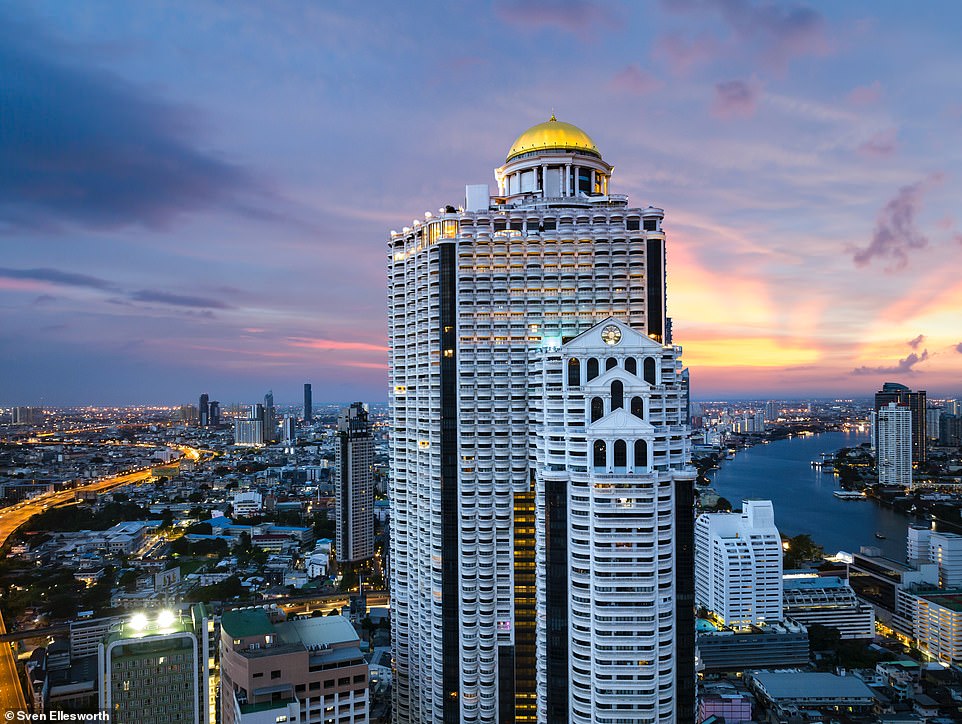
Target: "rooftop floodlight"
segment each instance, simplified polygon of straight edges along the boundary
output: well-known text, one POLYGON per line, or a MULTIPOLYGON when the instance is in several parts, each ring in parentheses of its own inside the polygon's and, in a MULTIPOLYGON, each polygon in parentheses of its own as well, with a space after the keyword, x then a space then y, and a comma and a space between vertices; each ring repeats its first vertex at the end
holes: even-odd
POLYGON ((167 628, 174 624, 175 616, 173 612, 165 609, 158 614, 157 621, 158 625, 163 628, 167 628))
POLYGON ((131 619, 130 624, 135 630, 139 631, 143 631, 147 627, 148 623, 147 616, 143 613, 136 613, 131 619))

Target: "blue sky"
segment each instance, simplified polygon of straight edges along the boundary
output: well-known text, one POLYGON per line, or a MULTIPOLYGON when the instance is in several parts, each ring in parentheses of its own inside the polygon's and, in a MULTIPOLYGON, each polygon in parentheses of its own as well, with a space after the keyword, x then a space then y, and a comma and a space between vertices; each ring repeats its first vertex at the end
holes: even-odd
POLYGON ((962 391, 962 212, 958 207, 962 161, 962 52, 956 39, 962 10, 956 3, 774 3, 731 0, 636 3, 536 0, 481 3, 0 3, 0 404, 182 402, 205 391, 224 402, 254 400, 272 387, 279 402, 296 402, 302 382, 313 382, 315 399, 384 399, 386 386, 386 241, 389 231, 447 203, 460 204, 465 183, 490 183, 515 136, 552 113, 585 129, 615 169, 611 190, 666 209, 670 312, 698 396, 869 395, 886 378, 953 397, 962 391))

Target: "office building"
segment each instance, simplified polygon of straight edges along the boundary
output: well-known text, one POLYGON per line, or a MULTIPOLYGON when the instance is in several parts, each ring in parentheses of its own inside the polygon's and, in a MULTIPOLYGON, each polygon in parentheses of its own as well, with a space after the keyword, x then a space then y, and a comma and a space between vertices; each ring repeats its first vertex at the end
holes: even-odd
POLYGON ((209 402, 209 425, 213 427, 218 427, 221 422, 219 401, 214 400, 209 402))
POLYGON ((296 432, 297 428, 297 422, 296 418, 290 415, 288 415, 283 417, 281 425, 281 438, 283 443, 287 446, 293 446, 296 442, 297 436, 296 432))
POLYGON ((313 422, 312 383, 305 383, 303 396, 304 402, 304 411, 303 415, 304 422, 309 423, 313 422))
POLYGON ((949 447, 959 447, 962 443, 962 415, 945 413, 940 416, 939 427, 939 445, 949 447))
POLYGON ((165 611, 136 614, 113 627, 99 650, 100 674, 100 709, 110 712, 111 721, 117 724, 207 724, 210 671, 209 660, 213 655, 208 648, 208 616, 203 604, 191 606, 190 612, 165 611))
POLYGON ((899 602, 906 611, 904 617, 909 620, 909 624, 903 632, 911 637, 915 646, 929 657, 948 665, 957 666, 962 665, 962 590, 956 589, 946 590, 924 585, 916 585, 899 591, 899 602))
POLYGON ((198 408, 199 424, 203 427, 209 426, 210 422, 210 409, 209 396, 206 392, 200 395, 198 408))
POLYGON ((872 639, 875 635, 875 614, 871 605, 858 599, 848 582, 836 576, 794 575, 783 578, 784 617, 808 626, 818 624, 837 630, 842 639, 872 639))
POLYGON ((708 513, 698 516, 695 525, 695 596, 697 605, 705 607, 725 626, 741 627, 762 623, 771 623, 783 620, 782 585, 782 549, 780 536, 774 522, 772 501, 744 500, 741 513, 708 513))
POLYGON ((739 674, 747 670, 760 669, 803 667, 810 663, 810 646, 807 628, 800 623, 789 621, 760 626, 750 626, 737 629, 724 628, 718 629, 709 622, 699 619, 696 638, 700 670, 707 674, 739 674))
POLYGON ((393 420, 390 485, 392 637, 395 657, 394 716, 404 722, 616 722, 626 717, 664 722, 694 720, 693 526, 687 384, 678 348, 668 343, 665 309, 665 240, 662 209, 632 207, 609 188, 611 168, 586 132, 553 118, 522 133, 495 174, 499 191, 492 197, 486 185, 468 185, 462 210, 449 205, 391 234, 389 278, 390 397, 393 420))
POLYGON ((198 410, 196 406, 190 405, 182 405, 179 409, 179 420, 184 423, 195 423, 198 419, 198 410))
POLYGON ((909 488, 912 483, 912 413, 909 407, 891 401, 878 410, 876 418, 877 464, 879 484, 909 488))
POLYGON ((235 434, 234 444, 238 446, 263 446, 266 442, 265 434, 264 407, 259 404, 250 405, 245 417, 237 417, 234 421, 235 434))
MULTIPOLYGON (((883 388, 875 394, 874 408, 877 416, 881 409, 892 403, 910 408, 911 414, 910 428, 911 432, 911 460, 913 464, 917 465, 926 463, 926 445, 927 441, 926 420, 926 390, 914 392, 904 385, 888 382, 883 384, 883 388)), ((877 449, 879 444, 878 431, 875 432, 874 441, 877 449)))
POLYGON ((340 411, 337 430, 337 442, 335 455, 336 535, 335 547, 336 557, 339 562, 357 562, 372 558, 374 551, 373 471, 374 453, 374 443, 366 405, 356 402, 340 411))
POLYGON ((368 668, 359 648, 359 637, 348 620, 341 616, 328 616, 288 621, 278 608, 240 608, 225 612, 221 618, 220 663, 221 715, 223 724, 272 724, 286 721, 301 724, 367 724, 369 719, 368 668))

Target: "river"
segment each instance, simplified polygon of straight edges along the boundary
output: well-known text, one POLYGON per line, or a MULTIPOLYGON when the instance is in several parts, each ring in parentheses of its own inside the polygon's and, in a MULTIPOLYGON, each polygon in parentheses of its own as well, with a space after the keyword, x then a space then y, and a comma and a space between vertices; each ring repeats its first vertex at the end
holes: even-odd
POLYGON ((906 559, 906 535, 909 519, 873 500, 847 501, 836 498, 832 492, 838 489, 837 478, 830 473, 823 473, 811 466, 812 460, 821 460, 821 453, 832 453, 843 447, 852 447, 868 441, 868 437, 856 433, 828 432, 813 436, 779 440, 738 451, 734 459, 722 462, 720 469, 711 472, 712 487, 739 511, 742 498, 770 499, 773 503, 776 525, 781 533, 790 536, 807 533, 829 554, 839 551, 858 552, 861 546, 874 546, 881 549, 884 556, 900 561, 906 559), (876 537, 876 531, 886 536, 881 540, 876 537))

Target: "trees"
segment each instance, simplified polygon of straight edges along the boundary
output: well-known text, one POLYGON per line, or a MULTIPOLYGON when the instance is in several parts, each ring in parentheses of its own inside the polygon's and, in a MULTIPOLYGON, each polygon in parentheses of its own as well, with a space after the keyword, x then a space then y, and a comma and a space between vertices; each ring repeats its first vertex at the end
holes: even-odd
POLYGON ((802 567, 806 563, 820 560, 823 555, 823 548, 819 545, 807 534, 800 534, 790 538, 782 535, 784 552, 783 567, 787 570, 802 567), (787 546, 783 543, 787 542, 787 546))

